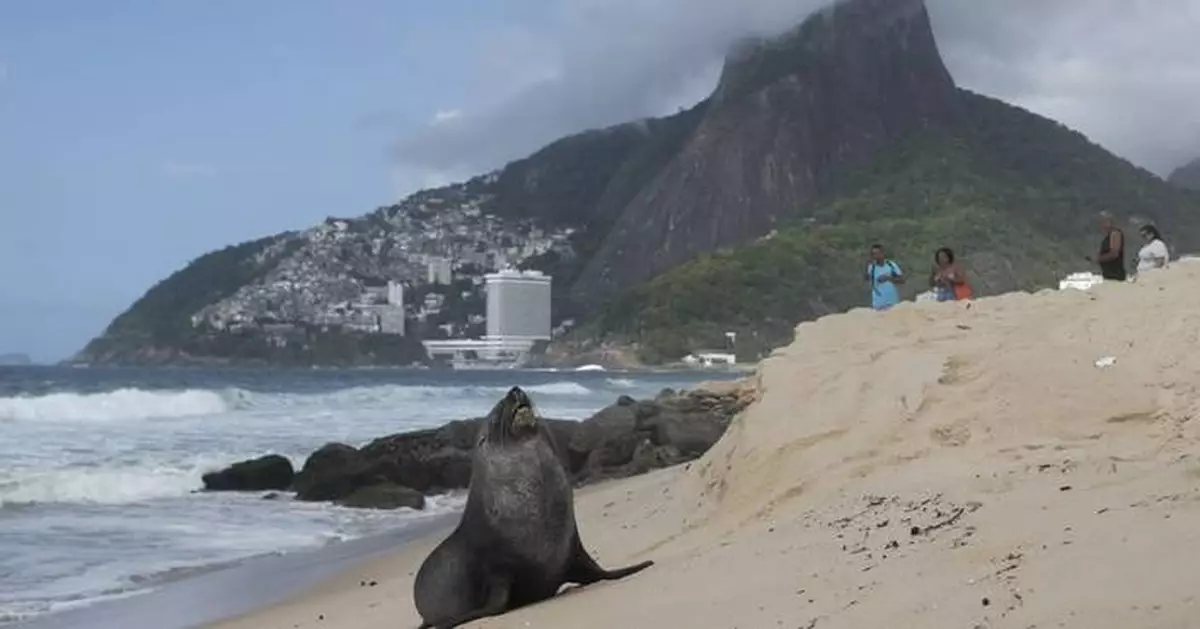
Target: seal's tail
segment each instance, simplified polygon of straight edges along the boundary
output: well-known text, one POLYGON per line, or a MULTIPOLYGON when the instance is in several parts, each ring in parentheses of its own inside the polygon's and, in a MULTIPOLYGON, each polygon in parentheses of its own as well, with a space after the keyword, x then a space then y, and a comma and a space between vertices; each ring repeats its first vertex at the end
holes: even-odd
POLYGON ((604 580, 617 580, 631 575, 654 565, 654 561, 647 561, 626 567, 609 570, 602 568, 583 547, 577 537, 575 545, 575 553, 565 578, 566 582, 573 582, 581 585, 585 585, 604 580))
POLYGON ((644 562, 626 567, 610 570, 601 570, 600 573, 605 580, 614 580, 624 578, 654 565, 654 561, 644 561, 644 562))

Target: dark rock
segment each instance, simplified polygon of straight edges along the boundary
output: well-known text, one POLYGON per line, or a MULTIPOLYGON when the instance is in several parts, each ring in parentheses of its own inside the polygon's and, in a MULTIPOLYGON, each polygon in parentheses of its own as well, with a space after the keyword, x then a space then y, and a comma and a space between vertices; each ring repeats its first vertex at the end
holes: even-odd
POLYGON ((361 477, 365 471, 366 461, 359 449, 343 444, 329 443, 310 455, 292 486, 299 500, 314 501, 335 500, 348 495, 363 484, 361 477))
POLYGON ((473 449, 477 439, 482 419, 474 419, 476 420, 456 421, 452 422, 438 429, 437 436, 447 445, 457 449, 468 450, 473 449))
POLYGON ((337 503, 350 508, 392 510, 402 508, 421 510, 425 508, 425 497, 421 492, 389 482, 383 482, 358 489, 337 503))
POLYGON ((581 423, 576 430, 566 449, 568 454, 569 468, 573 473, 579 472, 583 467, 591 452, 607 442, 635 431, 637 424, 636 406, 615 404, 603 409, 595 415, 581 423))
POLYGON ((684 455, 673 445, 657 446, 647 439, 643 439, 637 446, 625 471, 625 475, 631 476, 643 474, 653 470, 672 466, 685 460, 684 455))
POLYGON ((441 490, 448 490, 464 488, 468 487, 471 478, 472 460, 471 450, 463 450, 447 447, 427 457, 422 463, 426 468, 432 480, 429 487, 441 490))
POLYGON ((700 456, 721 438, 733 417, 749 404, 736 393, 719 395, 701 391, 660 397, 653 401, 631 401, 622 399, 580 424, 568 448, 571 470, 578 480, 586 482, 635 474, 688 461, 700 456))
POLYGON ((634 432, 622 432, 615 435, 601 443, 589 453, 585 464, 578 474, 584 480, 605 476, 605 470, 623 466, 631 461, 638 446, 645 439, 634 432))
POLYGON ((292 483, 295 469, 287 458, 279 455, 269 455, 256 459, 240 462, 222 470, 205 474, 201 477, 207 491, 255 491, 287 489, 292 483))
MULTIPOLYGON (((362 459, 376 466, 376 471, 383 469, 377 466, 387 466, 388 473, 382 475, 393 482, 424 492, 432 492, 466 488, 470 482, 470 453, 474 447, 483 418, 476 419, 455 421, 438 428, 404 433, 376 439, 361 450, 362 459)), ((579 422, 547 419, 547 423, 558 444, 569 443, 579 422)), ((569 465, 569 459, 563 453, 564 465, 569 465)))
MULTIPOLYGON (((639 401, 625 396, 585 421, 545 420, 566 466, 578 484, 624 477, 686 462, 702 455, 719 439, 733 417, 748 403, 746 396, 691 392, 662 396, 654 401, 639 401)), ((454 421, 440 427, 393 435, 374 440, 361 449, 338 443, 327 444, 309 456, 300 472, 287 478, 299 501, 334 501, 351 506, 390 508, 385 505, 414 506, 413 496, 468 488, 471 479, 472 454, 483 419, 454 421)))
POLYGON ((658 416, 663 410, 663 406, 655 402, 637 402, 634 406, 635 418, 639 423, 650 418, 658 416))
POLYGON ((714 445, 723 435, 729 423, 710 414, 692 413, 693 414, 669 413, 655 417, 644 423, 644 428, 650 432, 653 443, 658 446, 673 446, 686 456, 698 457, 714 445))

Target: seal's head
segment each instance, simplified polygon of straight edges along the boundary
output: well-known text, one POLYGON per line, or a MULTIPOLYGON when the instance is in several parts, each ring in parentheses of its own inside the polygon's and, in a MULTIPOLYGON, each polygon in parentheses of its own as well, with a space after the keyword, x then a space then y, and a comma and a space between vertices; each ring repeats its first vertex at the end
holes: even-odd
POLYGON ((537 434, 540 421, 535 411, 532 401, 520 387, 513 387, 502 400, 498 402, 487 418, 489 434, 506 440, 518 439, 537 434))

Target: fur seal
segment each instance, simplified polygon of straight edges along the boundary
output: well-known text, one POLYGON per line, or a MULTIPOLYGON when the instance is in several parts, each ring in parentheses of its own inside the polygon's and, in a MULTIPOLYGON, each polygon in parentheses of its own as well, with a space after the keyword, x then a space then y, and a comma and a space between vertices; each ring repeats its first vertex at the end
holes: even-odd
POLYGON ((653 565, 652 560, 615 570, 604 570, 583 548, 574 514, 572 483, 558 455, 558 446, 544 421, 538 416, 528 395, 516 386, 492 410, 480 428, 473 455, 472 472, 465 509, 457 528, 429 554, 416 574, 413 599, 423 622, 418 629, 449 629, 474 620, 497 615, 553 597, 566 582, 583 585, 626 577, 653 565))

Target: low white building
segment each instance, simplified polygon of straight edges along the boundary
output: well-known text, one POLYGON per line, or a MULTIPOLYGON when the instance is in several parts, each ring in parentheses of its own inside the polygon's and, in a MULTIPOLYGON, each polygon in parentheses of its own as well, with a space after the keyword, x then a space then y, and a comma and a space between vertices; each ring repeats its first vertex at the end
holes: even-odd
POLYGON ((492 365, 509 364, 514 365, 522 361, 530 353, 535 341, 526 339, 484 338, 477 339, 431 340, 422 342, 430 358, 445 358, 457 365, 492 365))
POLYGON ((709 351, 704 351, 693 354, 690 354, 682 359, 684 363, 693 366, 708 368, 720 366, 734 366, 737 362, 735 354, 727 352, 709 351))

